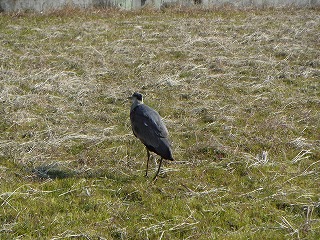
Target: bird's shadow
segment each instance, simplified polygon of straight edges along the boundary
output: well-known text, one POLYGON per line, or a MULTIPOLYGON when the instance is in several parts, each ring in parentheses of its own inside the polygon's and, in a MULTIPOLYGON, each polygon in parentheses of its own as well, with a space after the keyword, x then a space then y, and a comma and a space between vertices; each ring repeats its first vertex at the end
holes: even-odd
POLYGON ((31 172, 34 180, 40 180, 38 181, 50 179, 54 180, 70 178, 88 178, 86 179, 95 178, 104 178, 112 180, 119 182, 124 182, 122 183, 130 182, 137 178, 138 176, 134 174, 130 175, 116 172, 101 168, 97 169, 88 168, 83 170, 84 169, 77 170, 71 169, 65 166, 57 164, 53 164, 47 163, 49 164, 43 164, 35 167, 29 168, 28 172, 31 172))

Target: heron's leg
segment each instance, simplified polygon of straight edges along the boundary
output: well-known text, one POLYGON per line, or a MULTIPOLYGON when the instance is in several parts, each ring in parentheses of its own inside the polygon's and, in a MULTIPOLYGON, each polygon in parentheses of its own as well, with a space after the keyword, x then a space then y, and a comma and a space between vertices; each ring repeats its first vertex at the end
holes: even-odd
POLYGON ((154 181, 156 179, 160 171, 163 158, 161 158, 160 161, 158 169, 153 179, 154 181))
POLYGON ((148 149, 146 147, 147 153, 147 164, 145 177, 149 176, 148 175, 148 168, 150 157, 150 153, 148 149))

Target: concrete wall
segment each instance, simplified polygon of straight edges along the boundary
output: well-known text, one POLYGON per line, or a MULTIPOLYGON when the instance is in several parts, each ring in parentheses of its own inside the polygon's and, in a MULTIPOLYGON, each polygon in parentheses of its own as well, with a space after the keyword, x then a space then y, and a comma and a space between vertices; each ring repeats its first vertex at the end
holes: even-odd
POLYGON ((285 6, 289 5, 304 6, 320 6, 320 0, 0 0, 0 11, 17 11, 26 10, 45 11, 55 9, 60 9, 66 6, 78 7, 82 8, 93 7, 108 7, 113 6, 118 7, 129 10, 132 9, 138 9, 146 3, 150 3, 157 8, 159 8, 164 5, 185 5, 189 6, 196 3, 201 5, 205 7, 216 6, 220 6, 226 4, 232 5, 236 7, 255 6, 285 6))
POLYGON ((219 6, 228 5, 241 8, 242 7, 254 6, 259 7, 263 7, 267 6, 274 7, 297 6, 320 6, 320 0, 150 0, 155 4, 152 4, 156 7, 160 7, 174 5, 186 6, 195 5, 199 5, 205 7, 219 6))
POLYGON ((205 6, 220 6, 226 4, 237 7, 255 6, 259 7, 264 6, 275 6, 273 7, 289 6, 293 5, 294 6, 320 6, 320 0, 202 0, 202 4, 205 6))
POLYGON ((55 9, 59 9, 63 8, 67 6, 83 8, 94 7, 119 7, 125 9, 135 9, 141 7, 141 1, 145 2, 145 0, 0 0, 0 11, 19 11, 24 10, 45 11, 55 9))

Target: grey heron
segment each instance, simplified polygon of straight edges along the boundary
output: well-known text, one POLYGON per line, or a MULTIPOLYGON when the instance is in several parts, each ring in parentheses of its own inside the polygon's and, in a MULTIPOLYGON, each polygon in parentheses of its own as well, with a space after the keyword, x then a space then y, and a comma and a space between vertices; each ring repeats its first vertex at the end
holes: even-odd
POLYGON ((128 99, 132 99, 132 103, 130 113, 130 118, 131 122, 132 130, 135 136, 145 145, 147 152, 147 163, 146 172, 145 176, 148 176, 148 168, 150 157, 150 151, 155 153, 161 157, 157 172, 153 179, 154 180, 156 179, 160 171, 161 166, 163 159, 170 160, 174 161, 172 154, 172 150, 169 141, 168 135, 168 131, 160 116, 158 112, 143 103, 143 98, 142 94, 136 92, 128 99))

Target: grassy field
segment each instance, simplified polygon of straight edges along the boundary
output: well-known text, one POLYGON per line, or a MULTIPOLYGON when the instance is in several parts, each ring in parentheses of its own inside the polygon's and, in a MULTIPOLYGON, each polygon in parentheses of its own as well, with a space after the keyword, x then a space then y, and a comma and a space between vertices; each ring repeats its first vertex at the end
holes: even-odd
MULTIPOLYGON (((45 14, 0 14, 0 239, 320 239, 320 9, 280 9, 248 10, 218 9, 213 11, 189 10, 176 10, 127 12, 112 10, 64 11, 45 14), (144 176, 146 155, 144 147, 132 134, 129 117, 130 102, 126 100, 136 90, 144 94, 146 103, 159 111, 167 126, 172 142, 175 162, 165 162, 160 178, 154 183, 144 176)), ((153 155, 151 173, 155 172, 157 157, 153 155)))

